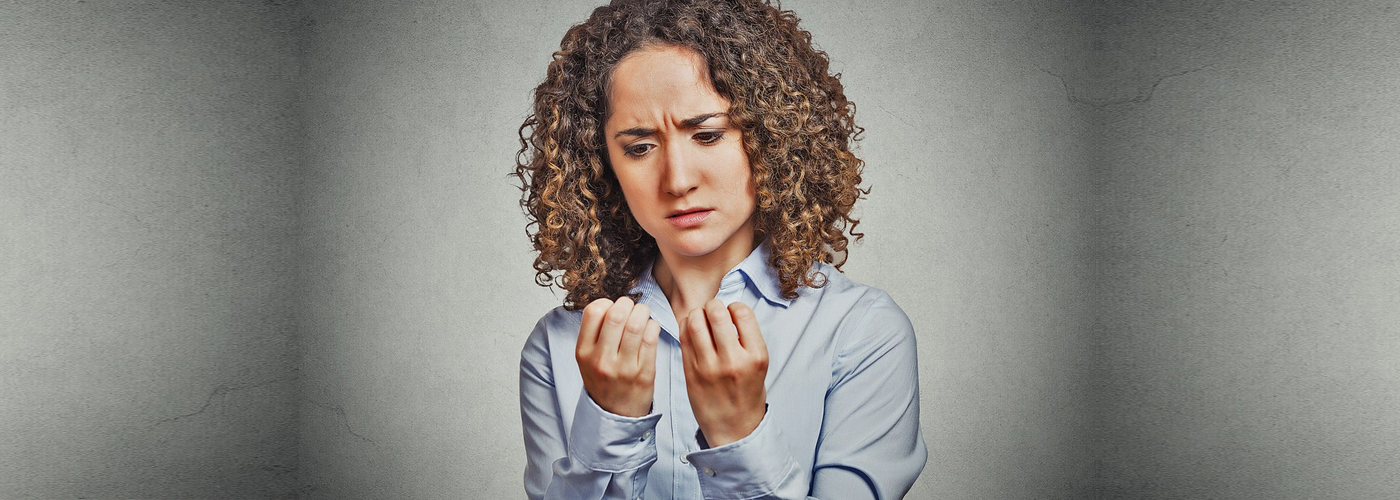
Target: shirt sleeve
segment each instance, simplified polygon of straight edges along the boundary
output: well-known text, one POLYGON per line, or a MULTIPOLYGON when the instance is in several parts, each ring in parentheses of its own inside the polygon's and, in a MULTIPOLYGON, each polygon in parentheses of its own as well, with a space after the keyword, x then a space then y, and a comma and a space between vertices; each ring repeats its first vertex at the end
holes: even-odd
POLYGON ((580 391, 572 424, 564 422, 556 394, 548 338, 551 324, 559 326, 561 314, 551 313, 537 324, 522 351, 520 370, 520 402, 527 461, 524 487, 531 500, 555 499, 601 500, 606 499, 639 499, 645 490, 647 472, 657 458, 654 428, 661 417, 658 413, 638 418, 614 415, 598 407, 584 391, 580 391), (566 434, 565 425, 571 426, 566 434))
POLYGON ((825 411, 813 474, 811 495, 825 499, 902 499, 923 470, 928 455, 919 424, 919 393, 916 340, 912 324, 895 302, 883 291, 873 290, 869 307, 855 327, 838 338, 841 347, 833 368, 833 379, 826 396, 825 411))
POLYGON ((832 381, 827 392, 821 433, 813 470, 807 471, 798 465, 782 436, 782 422, 772 420, 770 411, 749 436, 723 446, 691 453, 687 458, 696 466, 705 498, 728 499, 899 499, 906 494, 923 469, 928 456, 919 426, 919 397, 916 341, 911 321, 886 293, 874 289, 861 304, 866 306, 851 328, 837 337, 840 347, 833 364, 832 381))
POLYGON ((693 452, 686 457, 697 470, 702 493, 705 499, 798 499, 807 498, 810 474, 798 465, 783 437, 780 424, 768 412, 749 435, 737 441, 721 446, 693 452))

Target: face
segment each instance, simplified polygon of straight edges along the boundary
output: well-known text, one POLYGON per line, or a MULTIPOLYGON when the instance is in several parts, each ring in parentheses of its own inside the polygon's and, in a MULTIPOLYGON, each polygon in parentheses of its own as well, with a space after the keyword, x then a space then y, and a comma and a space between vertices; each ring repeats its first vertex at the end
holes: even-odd
POLYGON ((699 257, 720 253, 741 258, 752 250, 755 195, 750 179, 750 164, 743 148, 741 132, 730 124, 727 114, 730 103, 716 92, 709 81, 707 65, 699 54, 689 49, 672 46, 655 46, 630 53, 614 68, 609 104, 609 115, 604 127, 611 166, 633 215, 643 229, 655 239, 664 258, 699 257))

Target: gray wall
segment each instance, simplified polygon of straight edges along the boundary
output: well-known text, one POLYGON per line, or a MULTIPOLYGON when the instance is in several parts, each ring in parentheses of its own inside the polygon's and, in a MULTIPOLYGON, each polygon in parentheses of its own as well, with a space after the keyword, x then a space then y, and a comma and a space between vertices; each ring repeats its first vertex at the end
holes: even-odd
MULTIPOLYGON (((563 298, 535 286, 511 165, 529 96, 566 27, 585 18, 596 2, 327 1, 323 2, 0 2, 0 308, 0 498, 517 498, 523 461, 515 382, 519 348, 533 323, 563 298)), ((858 208, 867 240, 854 248, 846 271, 856 280, 889 290, 919 332, 924 433, 932 456, 910 499, 1200 499, 1383 498, 1398 490, 1400 426, 1400 279, 1400 160, 1396 15, 1381 3, 1281 4, 910 1, 858 7, 832 0, 785 1, 830 54, 859 110, 870 195, 858 208)))
POLYGON ((804 19, 816 42, 830 53, 858 108, 857 121, 868 129, 861 147, 871 194, 858 206, 867 240, 853 249, 847 273, 856 280, 888 290, 912 320, 919 337, 922 427, 930 452, 929 464, 908 497, 919 499, 1078 499, 1088 497, 1092 479, 1090 438, 1091 312, 1089 160, 1092 125, 1084 111, 1066 100, 1057 74, 1080 71, 1089 34, 1071 2, 973 2, 956 0, 875 6, 849 2, 784 2, 804 19))
MULTIPOLYGON (((530 252, 510 170, 529 96, 568 25, 583 20, 598 2, 465 2, 426 0, 392 5, 372 1, 314 4, 306 61, 307 177, 303 200, 306 294, 301 325, 306 396, 301 410, 301 471, 313 498, 510 498, 519 496, 524 457, 515 388, 519 348, 537 319, 563 299, 533 285, 530 252)), ((1082 66, 1073 56, 1088 38, 1067 6, 941 2, 874 8, 812 1, 790 3, 843 74, 866 131, 867 184, 875 190, 860 209, 867 241, 853 250, 848 272, 856 279, 887 290, 905 307, 919 332, 925 433, 933 458, 910 498, 1080 498, 1088 491, 1091 475, 1088 439, 1089 293, 1087 164, 1089 121, 1065 99, 1061 82, 1042 70, 1082 66)))
POLYGON ((1104 159, 1102 265, 1102 453, 1105 498, 1118 499, 1393 499, 1400 490, 1400 235, 1400 36, 1394 2, 1347 2, 1177 2, 1119 6, 1101 13, 1100 54, 1114 71, 1099 76, 1128 90, 1118 96, 1100 95, 1104 159))
POLYGON ((0 296, 0 498, 222 498, 289 497, 295 485, 295 349, 293 345, 294 175, 298 166, 294 37, 289 9, 264 2, 94 2, 0 1, 0 296))
POLYGON ((306 41, 305 114, 308 127, 305 188, 302 195, 304 306, 299 317, 304 348, 300 470, 310 498, 521 498, 524 460, 516 392, 519 351, 534 322, 558 299, 534 285, 517 190, 506 177, 519 142, 514 135, 528 107, 528 96, 554 49, 535 30, 563 33, 565 19, 583 19, 589 8, 503 2, 343 2, 311 4, 307 16, 314 24, 306 41), (538 19, 558 19, 545 28, 538 19))

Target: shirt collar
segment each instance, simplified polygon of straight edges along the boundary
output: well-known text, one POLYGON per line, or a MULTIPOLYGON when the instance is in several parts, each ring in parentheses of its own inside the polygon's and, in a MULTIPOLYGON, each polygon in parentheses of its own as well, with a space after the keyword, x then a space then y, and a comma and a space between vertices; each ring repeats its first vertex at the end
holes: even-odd
MULTIPOLYGON (((721 290, 724 290, 743 280, 752 285, 764 299, 772 303, 786 307, 790 305, 792 301, 783 297, 778 272, 767 264, 772 251, 766 238, 740 263, 725 274, 721 282, 721 290)), ((630 292, 640 293, 645 297, 655 300, 660 303, 667 303, 652 274, 654 261, 643 270, 636 285, 630 292)))
POLYGON ((768 264, 771 253, 769 240, 765 239, 761 244, 750 253, 731 273, 737 271, 743 274, 747 279, 767 301, 786 307, 790 305, 791 300, 784 298, 778 273, 768 264))

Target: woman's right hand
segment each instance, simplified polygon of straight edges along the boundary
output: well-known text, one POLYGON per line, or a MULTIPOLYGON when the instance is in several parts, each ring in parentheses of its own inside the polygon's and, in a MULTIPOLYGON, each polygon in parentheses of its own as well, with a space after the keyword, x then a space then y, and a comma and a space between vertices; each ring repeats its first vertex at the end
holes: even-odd
POLYGON ((584 308, 576 348, 576 356, 585 390, 595 403, 605 411, 625 417, 640 417, 648 415, 651 410, 654 388, 656 350, 660 331, 659 323, 650 318, 649 307, 644 304, 635 304, 629 297, 621 297, 615 302, 606 298, 596 299, 584 308))

